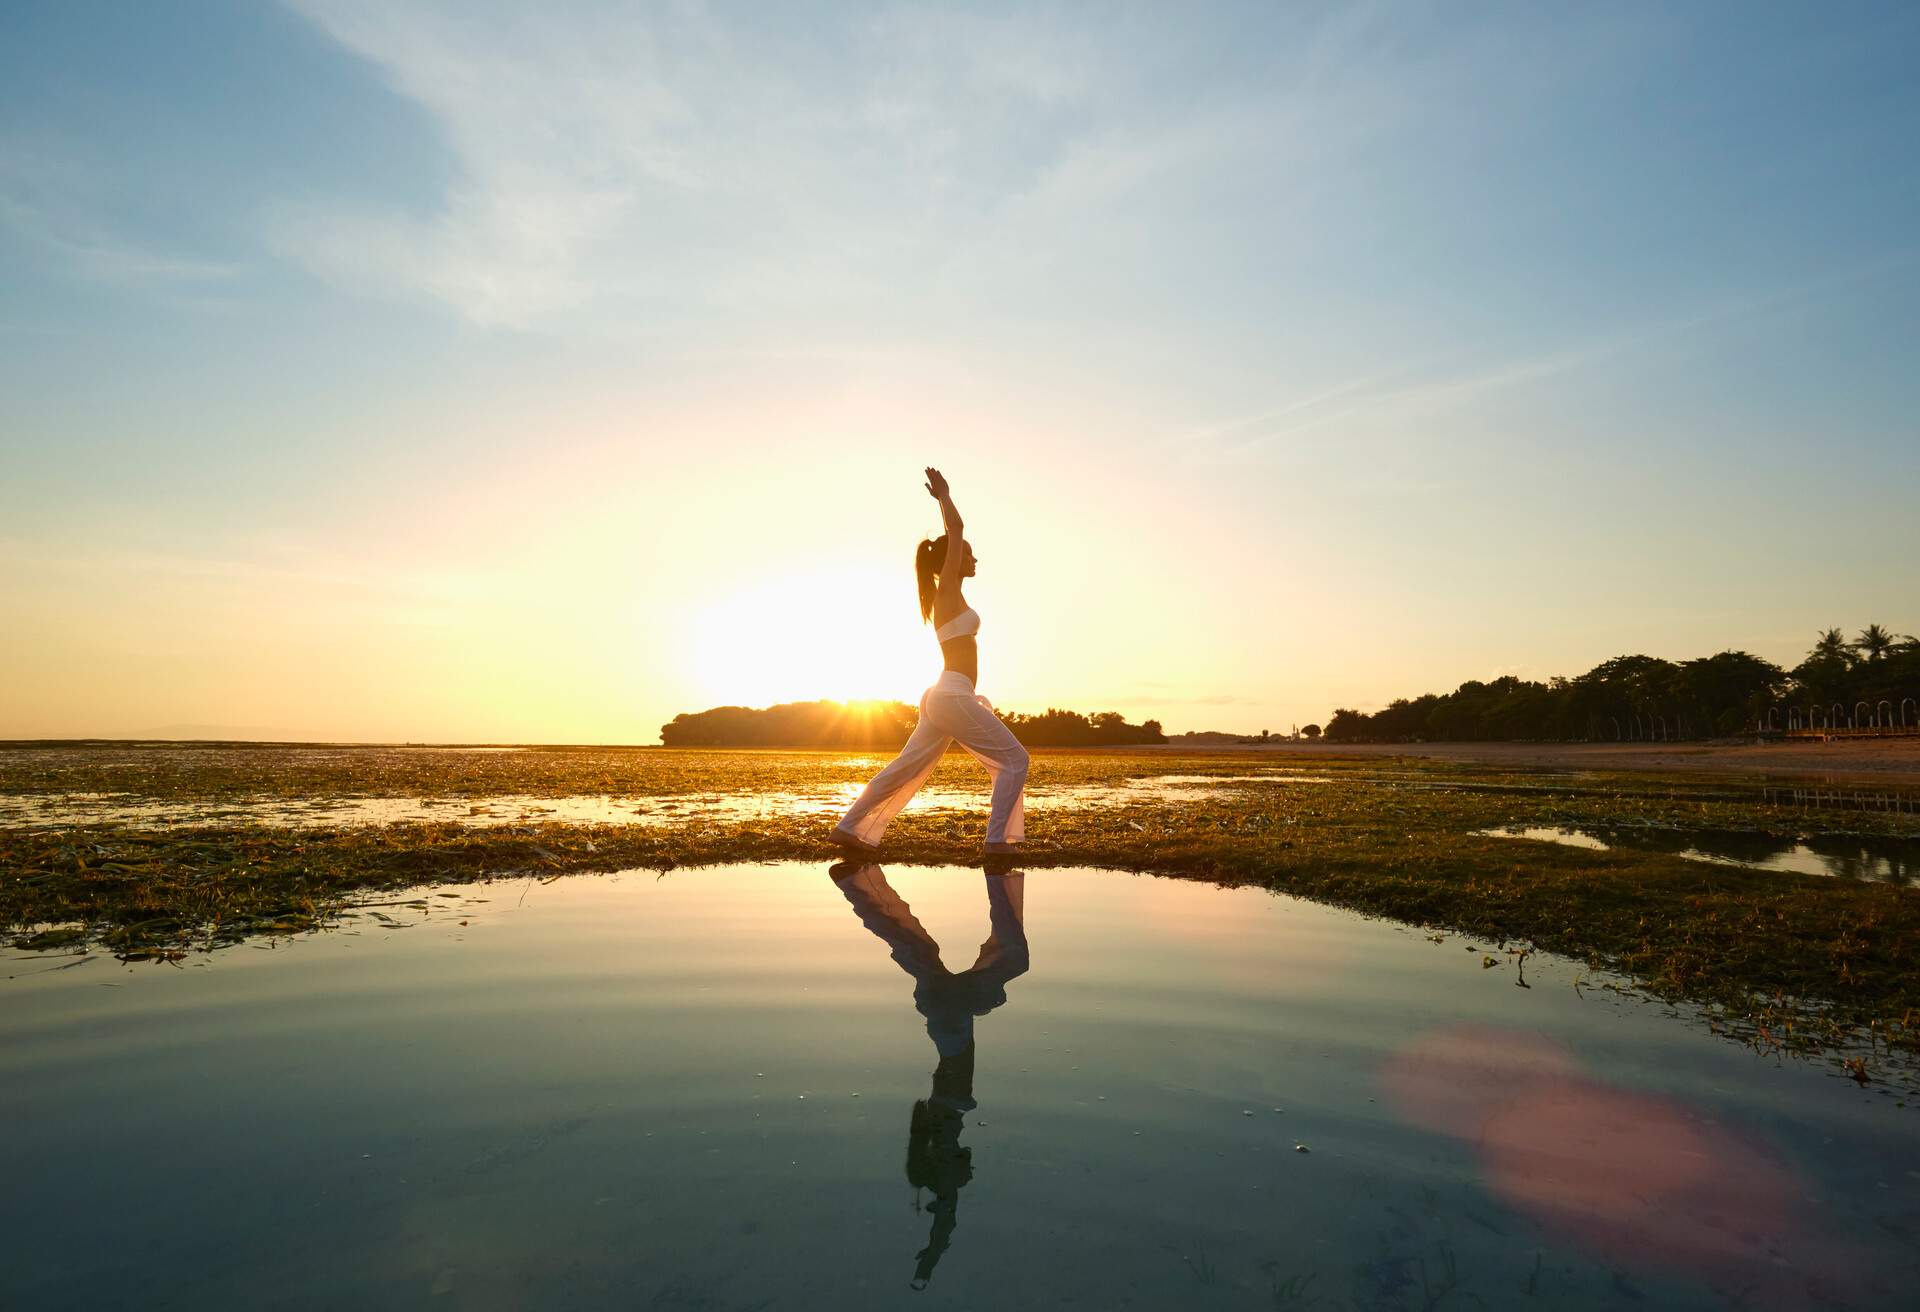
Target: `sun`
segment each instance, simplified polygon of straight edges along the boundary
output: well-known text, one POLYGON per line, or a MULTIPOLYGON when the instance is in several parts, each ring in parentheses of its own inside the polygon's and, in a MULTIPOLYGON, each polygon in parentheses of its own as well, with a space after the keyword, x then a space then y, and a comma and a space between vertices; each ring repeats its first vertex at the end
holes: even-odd
POLYGON ((941 660, 936 642, 918 617, 910 573, 866 568, 785 573, 738 588, 695 612, 682 651, 689 683, 713 705, 763 706, 824 698, 841 701, 913 701, 938 672, 941 660))

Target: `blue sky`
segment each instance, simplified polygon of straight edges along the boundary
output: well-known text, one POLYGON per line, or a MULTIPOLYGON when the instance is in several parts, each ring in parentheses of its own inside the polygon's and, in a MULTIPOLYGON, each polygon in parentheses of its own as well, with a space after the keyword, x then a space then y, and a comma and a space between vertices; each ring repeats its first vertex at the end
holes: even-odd
POLYGON ((1110 706, 1177 727, 1276 727, 1500 672, 1571 673, 1626 650, 1684 657, 1732 646, 1791 662, 1827 624, 1920 629, 1915 346, 1920 337, 1920 11, 1909 5, 852 6, 294 3, 10 4, 0 23, 0 598, 29 637, 1 656, 0 734, 128 733, 199 724, 317 736, 647 740, 676 709, 859 688, 911 698, 932 659, 889 581, 929 520, 918 467, 948 469, 982 560, 986 692, 1013 708, 1110 706), (768 597, 815 602, 780 618, 792 648, 765 647, 768 597))

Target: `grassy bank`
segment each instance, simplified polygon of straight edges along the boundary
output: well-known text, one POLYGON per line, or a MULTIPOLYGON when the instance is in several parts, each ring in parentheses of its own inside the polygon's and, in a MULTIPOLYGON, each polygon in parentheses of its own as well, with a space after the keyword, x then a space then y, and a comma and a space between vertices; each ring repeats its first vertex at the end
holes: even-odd
MULTIPOLYGON (((1330 782, 1236 781, 1274 758, 1066 752, 1038 758, 1026 868, 1085 864, 1260 886, 1508 945, 1562 952, 1629 976, 1657 995, 1719 1005, 1789 1045, 1816 1046, 1852 1030, 1911 1049, 1920 1038, 1920 890, 1878 883, 1716 866, 1656 852, 1586 850, 1475 834, 1501 825, 1693 826, 1794 837, 1819 831, 1914 836, 1920 820, 1903 812, 1812 811, 1718 787, 1635 775, 1558 778, 1439 763, 1284 760, 1330 782), (1120 806, 1045 805, 1050 792, 1164 774, 1215 777, 1217 796, 1131 800, 1120 806)), ((0 917, 17 946, 51 948, 97 942, 129 957, 164 957, 258 934, 315 928, 359 892, 432 882, 779 859, 831 860, 818 816, 786 814, 748 821, 703 814, 698 807, 652 825, 414 823, 374 828, 289 829, 248 823, 148 829, 72 826, 0 829, 0 917)), ((264 748, 145 756, 129 764, 86 752, 5 755, 0 780, 14 792, 107 792, 156 800, 375 795, 572 795, 603 791, 629 796, 819 795, 866 777, 878 760, 837 754, 735 752, 293 753, 264 748)), ((907 813, 888 836, 888 860, 908 864, 975 860, 984 818, 978 810, 907 813)), ((971 761, 953 759, 935 782, 977 786, 971 761)))

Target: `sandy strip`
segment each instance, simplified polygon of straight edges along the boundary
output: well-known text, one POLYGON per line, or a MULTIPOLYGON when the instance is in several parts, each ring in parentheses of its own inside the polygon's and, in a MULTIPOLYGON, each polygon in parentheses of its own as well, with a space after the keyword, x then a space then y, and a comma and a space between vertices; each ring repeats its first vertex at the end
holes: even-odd
POLYGON ((1305 754, 1342 757, 1393 756, 1484 762, 1495 764, 1602 770, 1693 771, 1734 774, 1821 774, 1867 776, 1889 783, 1920 783, 1920 738, 1873 740, 1709 743, 1434 743, 1285 746, 1274 755, 1305 754))

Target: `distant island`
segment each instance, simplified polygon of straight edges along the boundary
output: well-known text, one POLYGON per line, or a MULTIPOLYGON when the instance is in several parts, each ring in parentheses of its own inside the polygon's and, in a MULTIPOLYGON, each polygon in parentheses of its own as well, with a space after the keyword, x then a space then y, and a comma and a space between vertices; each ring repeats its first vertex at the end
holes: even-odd
MULTIPOLYGON (((768 747, 893 750, 904 744, 918 720, 918 708, 898 701, 847 703, 825 700, 779 704, 761 709, 728 705, 676 716, 660 729, 661 744, 670 747, 768 747)), ((1165 743, 1168 739, 1157 719, 1131 725, 1117 712, 1080 713, 1052 708, 1036 715, 1004 711, 1000 716, 1019 742, 1029 747, 1104 746, 1165 743)))
POLYGON ((1644 655, 1619 655, 1578 676, 1537 682, 1511 676, 1464 683, 1452 692, 1397 699, 1372 714, 1337 708, 1324 728, 1329 742, 1560 740, 1611 741, 1692 739, 1792 731, 1893 732, 1920 725, 1920 641, 1871 624, 1850 642, 1839 628, 1824 631, 1801 663, 1790 671, 1746 652, 1730 651, 1678 663, 1644 655))

